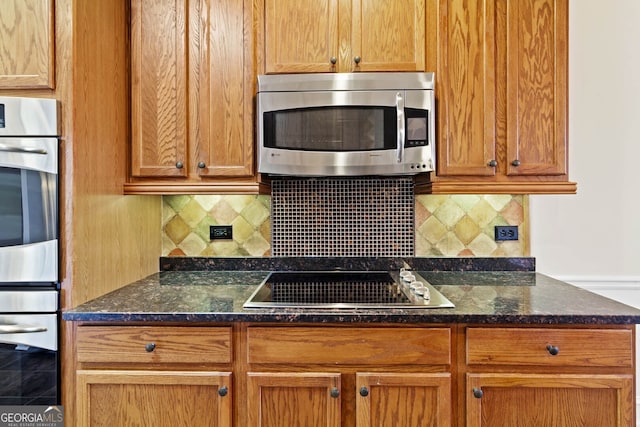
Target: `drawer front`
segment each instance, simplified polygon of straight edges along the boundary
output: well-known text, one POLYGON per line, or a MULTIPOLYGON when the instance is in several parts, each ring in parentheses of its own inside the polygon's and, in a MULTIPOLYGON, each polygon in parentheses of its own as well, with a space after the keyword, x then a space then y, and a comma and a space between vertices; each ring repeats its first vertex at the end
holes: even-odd
POLYGON ((150 363, 231 363, 232 336, 231 327, 149 327, 139 326, 124 327, 102 326, 82 326, 77 329, 77 357, 79 362, 150 363))
POLYGON ((633 367, 633 334, 631 330, 577 329, 563 329, 543 328, 527 329, 505 328, 477 328, 471 327, 466 330, 467 352, 467 364, 500 365, 528 365, 580 367, 633 367))
POLYGON ((248 327, 248 363, 277 364, 285 363, 294 364, 346 364, 357 365, 361 364, 400 365, 410 364, 425 365, 447 365, 451 363, 451 333, 449 328, 337 328, 315 327, 248 327))

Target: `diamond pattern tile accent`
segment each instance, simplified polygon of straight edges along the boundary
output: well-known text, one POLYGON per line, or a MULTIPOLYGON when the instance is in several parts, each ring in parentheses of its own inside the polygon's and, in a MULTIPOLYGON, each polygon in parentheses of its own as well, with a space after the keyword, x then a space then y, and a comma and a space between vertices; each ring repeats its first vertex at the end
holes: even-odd
POLYGON ((163 231, 163 256, 208 256, 212 257, 237 256, 270 256, 270 221, 269 214, 270 198, 265 196, 229 195, 180 195, 178 196, 164 196, 162 205, 163 231), (234 240, 209 240, 209 225, 233 225, 234 240))
POLYGON ((424 219, 422 223, 416 222, 416 256, 471 256, 486 257, 525 256, 529 255, 528 246, 527 224, 528 198, 522 195, 458 195, 446 196, 418 195, 416 199, 416 211, 421 213, 417 219, 424 219), (520 240, 509 242, 494 242, 494 225, 518 225, 520 240))

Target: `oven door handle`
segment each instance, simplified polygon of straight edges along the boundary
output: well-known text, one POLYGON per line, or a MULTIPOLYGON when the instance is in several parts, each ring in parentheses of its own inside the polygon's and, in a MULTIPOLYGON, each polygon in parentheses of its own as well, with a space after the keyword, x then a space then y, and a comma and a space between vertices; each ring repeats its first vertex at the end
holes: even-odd
POLYGON ((46 327, 37 325, 17 324, 0 324, 0 334, 30 333, 42 332, 46 332, 48 330, 46 327))
POLYGON ((32 154, 40 154, 45 155, 49 153, 45 150, 40 148, 22 147, 17 147, 5 144, 0 144, 0 151, 5 152, 27 153, 32 154))

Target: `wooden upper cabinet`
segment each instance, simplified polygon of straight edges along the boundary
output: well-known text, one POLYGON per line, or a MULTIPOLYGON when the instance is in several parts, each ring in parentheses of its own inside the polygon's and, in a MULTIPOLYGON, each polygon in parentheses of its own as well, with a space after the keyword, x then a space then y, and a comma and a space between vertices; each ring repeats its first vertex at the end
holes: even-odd
POLYGON ((187 11, 186 0, 132 0, 131 9, 132 91, 132 133, 131 174, 136 177, 186 177, 189 164, 187 157, 187 113, 188 109, 186 45, 186 21, 187 11))
POLYGON ((494 176, 496 169, 492 164, 496 161, 495 62, 495 47, 494 4, 493 0, 439 0, 436 38, 437 47, 436 76, 437 114, 439 134, 437 156, 438 176, 463 175, 494 176))
POLYGON ((351 57, 345 59, 345 68, 351 59, 350 68, 354 71, 425 71, 425 37, 426 31, 425 0, 395 0, 391 2, 384 2, 377 0, 352 0, 351 57), (357 65, 357 57, 361 58, 357 65))
POLYGON ((507 73, 506 77, 507 91, 507 175, 562 175, 567 173, 567 124, 568 0, 519 0, 506 2, 507 14, 507 73))
POLYGON ((265 73, 337 72, 366 71, 425 71, 425 51, 426 15, 425 0, 400 0, 392 2, 382 2, 370 0, 307 0, 302 2, 291 0, 257 0, 258 20, 258 61, 264 63, 258 70, 265 73))
POLYGON ((432 188, 434 193, 576 193, 576 184, 568 181, 567 158, 567 122, 568 0, 431 0, 429 9, 438 11, 427 15, 427 27, 436 29, 432 36, 427 37, 427 69, 436 70, 436 91, 438 123, 437 136, 437 169, 432 188))
POLYGON ((245 78, 245 47, 249 45, 245 43, 243 0, 226 0, 222 1, 202 0, 200 4, 202 8, 198 13, 192 13, 192 34, 190 38, 190 60, 193 65, 191 70, 192 84, 190 91, 193 96, 191 101, 192 121, 190 128, 190 139, 194 142, 193 157, 198 177, 253 177, 253 115, 252 111, 253 77, 245 78))
POLYGON ((336 70, 331 61, 332 56, 337 61, 339 53, 338 18, 338 0, 310 0, 303 2, 296 0, 264 0, 264 35, 265 73, 276 73, 323 72, 336 70))
POLYGON ((55 88, 55 73, 54 0, 3 0, 0 6, 0 61, 0 89, 24 89, 55 88))
POLYGON ((253 95, 255 86, 251 52, 252 42, 246 30, 252 20, 243 0, 132 0, 131 14, 132 80, 132 128, 131 177, 125 187, 125 193, 149 193, 158 194, 207 192, 258 193, 258 186, 254 175, 253 142, 253 95))

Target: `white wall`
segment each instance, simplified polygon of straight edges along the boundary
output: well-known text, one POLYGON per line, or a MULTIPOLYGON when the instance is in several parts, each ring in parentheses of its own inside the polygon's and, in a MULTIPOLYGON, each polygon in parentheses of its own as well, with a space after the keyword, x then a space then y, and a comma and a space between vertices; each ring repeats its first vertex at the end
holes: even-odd
MULTIPOLYGON (((574 196, 530 196, 531 255, 536 257, 537 271, 562 279, 598 293, 640 308, 640 0, 569 0, 569 163, 570 179, 578 182, 578 194, 574 196)), ((640 424, 640 394, 636 398, 638 403, 637 416, 640 424)), ((640 377, 635 392, 640 393, 640 377)), ((635 353, 640 357, 640 345, 635 353)))
POLYGON ((623 278, 640 277, 640 0, 569 0, 569 21, 569 165, 570 179, 578 182, 578 194, 574 196, 530 196, 531 254, 536 257, 538 271, 556 276, 623 278))

